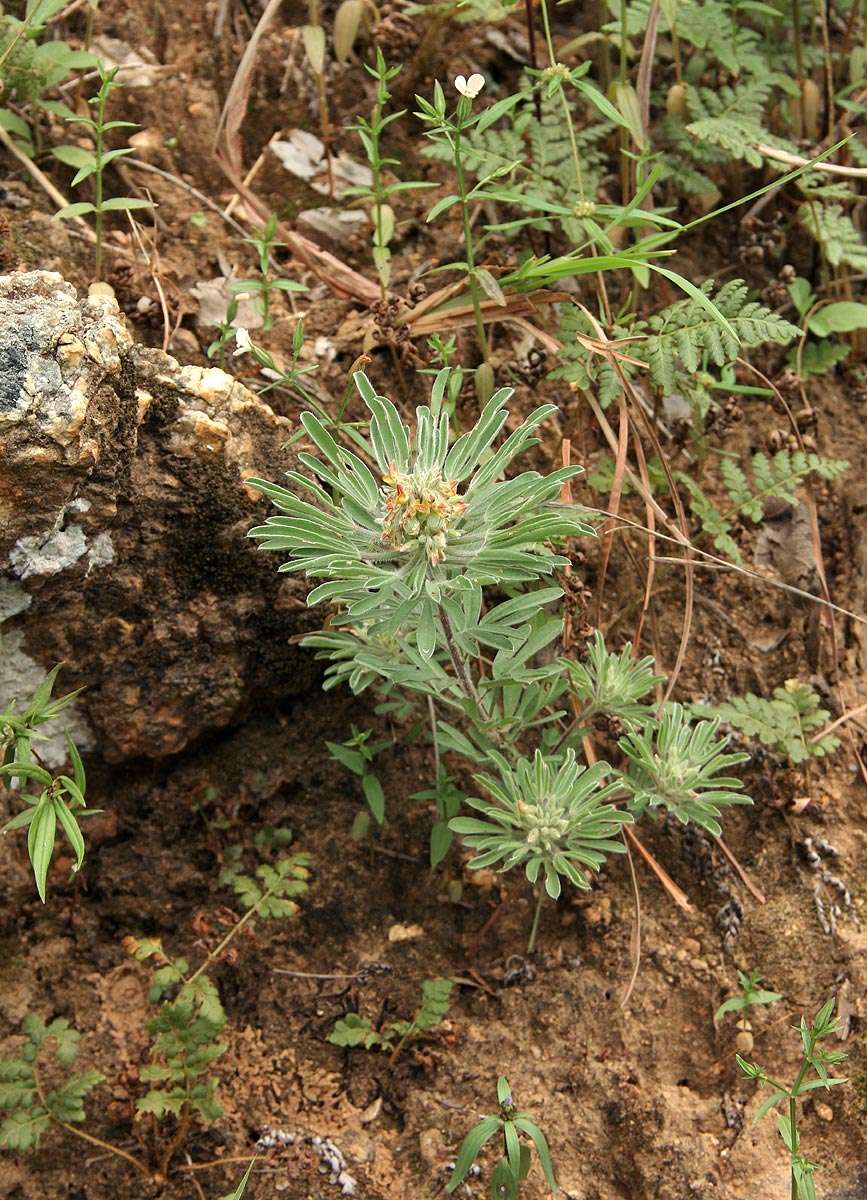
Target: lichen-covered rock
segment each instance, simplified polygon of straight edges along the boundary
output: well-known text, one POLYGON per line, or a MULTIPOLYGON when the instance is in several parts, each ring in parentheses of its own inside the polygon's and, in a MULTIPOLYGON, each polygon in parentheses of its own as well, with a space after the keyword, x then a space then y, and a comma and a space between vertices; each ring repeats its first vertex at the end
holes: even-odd
POLYGON ((26 693, 22 662, 45 668, 62 659, 64 688, 85 686, 80 702, 96 743, 109 760, 172 755, 200 736, 237 720, 256 701, 272 702, 300 691, 312 681, 311 657, 288 642, 308 622, 301 592, 244 538, 267 506, 245 480, 254 473, 276 478, 293 464, 285 445, 291 425, 229 375, 215 368, 181 367, 168 355, 133 344, 110 288, 96 284, 84 300, 57 274, 34 272, 0 276, 0 624, 0 638, 15 635, 16 653, 0 664, 0 705, 9 695, 26 693))

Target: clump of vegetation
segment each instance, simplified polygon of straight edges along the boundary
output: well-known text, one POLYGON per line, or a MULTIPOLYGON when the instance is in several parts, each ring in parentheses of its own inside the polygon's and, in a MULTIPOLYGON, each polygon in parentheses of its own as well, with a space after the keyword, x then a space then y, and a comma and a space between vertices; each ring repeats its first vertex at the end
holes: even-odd
MULTIPOLYGON (((648 660, 636 664, 595 642, 584 668, 543 654, 563 633, 562 589, 542 582, 567 561, 549 546, 594 533, 581 510, 560 500, 560 491, 582 468, 565 466, 545 477, 530 471, 504 479, 506 466, 535 442, 533 433, 556 409, 541 406, 493 450, 508 415, 506 389, 497 392, 483 409, 478 424, 450 444, 448 415, 442 408, 449 372, 443 368, 434 381, 430 405, 418 408, 415 430, 406 427, 392 401, 378 395, 362 373, 355 379, 370 414, 369 441, 354 434, 351 448, 338 442, 312 412, 302 414, 302 424, 323 458, 301 453, 301 461, 319 480, 290 471, 292 490, 258 479, 252 480, 283 512, 250 532, 268 549, 289 553, 283 568, 318 580, 307 601, 339 606, 330 631, 305 640, 327 659, 326 686, 345 680, 357 692, 376 686, 388 701, 403 692, 407 714, 424 696, 435 757, 446 750, 487 771, 476 776, 494 800, 468 800, 486 819, 453 816, 447 824, 472 849, 471 869, 494 864, 506 871, 522 864, 531 883, 543 880, 528 944, 534 948, 543 895, 559 897, 562 877, 588 888, 587 869, 598 870, 610 852, 623 852, 622 828, 649 809, 661 809, 719 835, 722 807, 750 802, 737 778, 719 773, 746 760, 743 753, 726 753, 716 720, 694 722, 684 706, 670 702, 660 714, 637 703, 658 681, 648 660), (617 749, 623 765, 579 763, 585 731, 566 719, 562 704, 571 687, 590 713, 624 721, 617 749), (485 591, 496 585, 509 597, 485 609, 485 591), (492 651, 490 671, 480 671, 477 656, 492 651), (379 482, 366 463, 377 463, 379 482)), ((343 746, 339 757, 363 777, 370 772, 360 748, 343 746)))

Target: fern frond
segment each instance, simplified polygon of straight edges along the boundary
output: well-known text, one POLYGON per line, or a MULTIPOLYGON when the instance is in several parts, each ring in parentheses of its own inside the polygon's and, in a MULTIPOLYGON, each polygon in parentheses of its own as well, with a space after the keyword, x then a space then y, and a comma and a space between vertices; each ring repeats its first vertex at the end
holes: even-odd
POLYGON ((823 204, 813 201, 801 204, 798 210, 798 222, 817 242, 824 258, 832 266, 844 265, 860 271, 867 271, 867 247, 862 236, 840 204, 823 204))
POLYGON ((715 706, 693 705, 696 716, 715 717, 751 738, 756 738, 763 744, 789 758, 796 765, 810 757, 820 757, 832 752, 840 745, 840 739, 831 734, 814 740, 808 736, 827 722, 830 713, 820 706, 820 698, 811 686, 789 678, 784 686, 775 688, 772 701, 750 693, 715 706))
POLYGON ((653 382, 666 393, 675 391, 678 360, 689 374, 698 371, 705 353, 718 367, 733 363, 742 347, 752 347, 769 342, 785 344, 800 334, 800 330, 758 302, 747 299, 749 290, 743 280, 735 279, 725 284, 713 295, 714 281, 706 281, 702 288, 703 293, 710 297, 735 331, 739 343, 694 299, 678 301, 650 320, 648 340, 634 352, 637 357, 647 358, 653 382))
POLYGON ((733 87, 725 86, 716 91, 703 87, 687 86, 686 96, 689 113, 692 119, 686 127, 689 134, 700 142, 707 142, 723 150, 732 158, 744 160, 755 168, 761 166, 764 160, 755 145, 767 141, 770 135, 763 125, 774 83, 768 77, 753 78, 733 87))

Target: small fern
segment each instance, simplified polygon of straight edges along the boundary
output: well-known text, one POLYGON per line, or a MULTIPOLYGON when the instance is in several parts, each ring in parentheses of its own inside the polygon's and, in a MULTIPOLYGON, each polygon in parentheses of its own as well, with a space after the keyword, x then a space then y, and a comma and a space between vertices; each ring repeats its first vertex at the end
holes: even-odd
POLYGON ((708 88, 688 86, 686 96, 689 113, 692 119, 686 126, 688 133, 698 141, 709 143, 723 150, 729 158, 744 160, 751 166, 760 167, 764 160, 755 145, 769 140, 770 136, 763 123, 774 82, 766 78, 751 79, 731 87, 727 86, 715 91, 708 88))
POLYGON ((360 1047, 370 1050, 375 1049, 389 1050, 396 1056, 407 1041, 414 1040, 439 1026, 447 1015, 453 984, 449 979, 436 978, 422 981, 422 1003, 411 1021, 392 1022, 376 1030, 368 1018, 363 1017, 356 1013, 350 1013, 338 1020, 327 1040, 333 1044, 349 1048, 360 1047))
MULTIPOLYGON (((740 341, 731 336, 698 301, 690 298, 677 301, 647 321, 637 321, 630 327, 616 327, 610 332, 613 339, 630 336, 639 339, 625 347, 629 356, 647 363, 652 383, 665 395, 677 391, 691 393, 695 375, 709 364, 722 368, 733 365, 741 350, 770 342, 785 344, 800 335, 800 329, 749 297, 749 288, 743 280, 736 279, 724 284, 714 295, 714 280, 705 281, 701 289, 727 319, 740 341)), ((559 333, 563 346, 560 366, 552 374, 552 378, 564 379, 581 389, 594 388, 604 408, 620 394, 620 384, 617 374, 608 361, 585 347, 578 339, 579 335, 594 337, 593 328, 585 315, 578 308, 568 308, 563 311, 559 333)), ((628 363, 620 363, 627 377, 637 369, 628 363)))
POLYGON ((788 679, 784 686, 775 688, 773 700, 767 700, 750 693, 715 706, 694 705, 693 710, 697 716, 717 718, 748 737, 756 738, 764 745, 785 756, 795 765, 811 757, 821 757, 836 750, 840 744, 840 739, 830 734, 814 740, 810 735, 827 723, 830 713, 820 706, 820 698, 811 686, 796 679, 788 679))
POLYGON ((812 473, 828 481, 835 481, 849 466, 848 461, 827 458, 816 454, 783 450, 771 457, 759 452, 753 455, 750 464, 751 480, 738 462, 726 457, 720 462, 720 473, 729 501, 728 507, 722 512, 692 478, 684 473, 678 473, 677 479, 689 493, 691 510, 701 523, 703 532, 712 538, 715 547, 737 562, 741 561, 740 552, 731 535, 732 522, 741 516, 757 524, 764 519, 764 501, 774 497, 794 505, 797 501, 796 490, 812 473))
POLYGON ((825 261, 832 266, 847 266, 859 271, 867 271, 867 249, 862 235, 839 203, 824 204, 814 200, 801 204, 798 210, 798 220, 801 225, 818 244, 825 261))
POLYGON ((706 281, 700 290, 710 298, 735 331, 740 344, 718 323, 698 301, 691 299, 679 300, 650 320, 647 341, 636 356, 648 358, 652 382, 665 393, 675 390, 679 368, 690 374, 700 369, 705 356, 719 368, 732 364, 744 347, 753 347, 770 342, 785 344, 801 334, 799 328, 779 317, 764 305, 749 299, 749 288, 743 280, 735 279, 725 284, 713 295, 713 281, 706 281))
POLYGON ((52 1048, 56 1064, 54 1070, 65 1074, 72 1066, 77 1055, 80 1035, 65 1018, 56 1018, 47 1025, 41 1017, 31 1014, 24 1018, 23 1027, 27 1040, 15 1056, 0 1059, 0 1146, 12 1150, 24 1151, 37 1148, 41 1138, 53 1123, 78 1124, 85 1120, 84 1100, 88 1093, 106 1078, 101 1073, 93 1071, 67 1075, 56 1087, 49 1088, 41 1077, 39 1059, 46 1045, 52 1048))

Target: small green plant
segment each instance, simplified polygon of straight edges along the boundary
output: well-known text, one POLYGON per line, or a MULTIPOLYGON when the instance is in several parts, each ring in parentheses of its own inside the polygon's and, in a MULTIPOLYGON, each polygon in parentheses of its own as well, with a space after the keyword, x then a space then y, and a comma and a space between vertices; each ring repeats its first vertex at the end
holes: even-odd
POLYGON ((395 213, 389 201, 392 196, 405 191, 425 188, 435 185, 422 181, 401 181, 387 182, 385 177, 386 169, 399 164, 400 159, 383 157, 381 142, 384 130, 405 115, 406 109, 385 115, 385 108, 391 98, 388 85, 401 72, 401 67, 388 67, 381 51, 377 46, 375 65, 365 64, 365 70, 376 80, 376 95, 370 118, 358 117, 352 128, 360 138, 371 169, 373 183, 368 187, 351 187, 345 194, 366 200, 370 205, 370 217, 373 227, 373 258, 380 284, 381 293, 384 299, 391 280, 391 253, 389 247, 395 228, 395 213))
POLYGON ((645 723, 652 715, 652 708, 646 703, 639 703, 664 679, 654 673, 654 659, 649 656, 639 659, 633 657, 632 644, 627 642, 619 654, 607 651, 602 634, 596 631, 588 646, 586 660, 562 659, 562 664, 569 676, 571 688, 582 704, 580 719, 582 727, 592 727, 593 719, 599 716, 614 718, 628 730, 645 723))
POLYGON ((836 999, 832 997, 822 1006, 809 1026, 803 1016, 795 1028, 800 1034, 803 1049, 801 1065, 794 1081, 789 1087, 768 1075, 764 1068, 743 1059, 740 1055, 736 1055, 738 1065, 747 1077, 773 1089, 771 1096, 764 1101, 757 1112, 755 1122, 780 1105, 782 1109, 777 1115, 779 1132, 790 1157, 790 1200, 817 1200, 813 1176, 819 1165, 802 1154, 798 1122, 798 1100, 813 1089, 822 1088, 827 1090, 847 1082, 846 1078, 829 1076, 828 1067, 832 1068, 847 1058, 846 1052, 827 1050, 819 1044, 837 1031, 839 1023, 832 1017, 836 999))
POLYGON ((750 475, 732 458, 725 457, 720 460, 720 476, 729 500, 728 506, 721 510, 690 475, 678 471, 676 478, 687 491, 693 515, 700 521, 703 533, 712 539, 715 547, 739 564, 743 559, 740 550, 732 535, 733 521, 740 517, 759 525, 765 514, 764 502, 774 497, 792 505, 797 503, 796 489, 813 475, 831 482, 840 477, 849 467, 848 461, 828 458, 812 453, 781 451, 770 457, 760 452, 753 455, 749 465, 750 475))
POLYGON ((464 843, 475 852, 468 866, 474 870, 500 863, 503 870, 521 864, 529 881, 535 885, 541 874, 545 886, 540 888, 528 945, 528 954, 534 949, 542 903, 546 894, 555 900, 561 893, 561 875, 581 890, 589 890, 590 884, 584 867, 598 870, 609 852, 622 853, 626 849, 619 836, 623 825, 632 821, 631 815, 607 802, 618 788, 605 780, 612 769, 604 762, 580 768, 571 749, 561 761, 546 759, 538 748, 532 762, 522 758, 514 769, 493 750, 490 754, 499 767, 498 778, 483 773, 475 778, 494 798, 494 802, 468 796, 467 802, 484 817, 456 817, 449 823, 452 831, 464 835, 464 843))
POLYGON ((233 295, 228 299, 225 318, 217 322, 217 335, 207 347, 206 352, 208 359, 216 358, 221 370, 226 368, 226 349, 239 332, 236 322, 239 306, 238 297, 233 295))
POLYGON ((550 1192, 555 1195, 558 1190, 547 1140, 543 1132, 530 1118, 528 1114, 517 1109, 507 1079, 501 1076, 497 1082, 498 1113, 483 1118, 466 1136, 460 1148, 451 1177, 446 1187, 448 1193, 454 1192, 466 1177, 486 1143, 498 1133, 502 1135, 503 1154, 495 1166, 490 1178, 489 1189, 490 1200, 517 1200, 531 1167, 532 1146, 535 1149, 550 1192))
POLYGON ((335 1045, 350 1048, 359 1047, 369 1050, 378 1049, 391 1052, 391 1062, 395 1061, 406 1044, 423 1038, 437 1028, 446 1017, 453 985, 452 981, 444 978, 435 978, 422 981, 422 1003, 411 1020, 391 1022, 378 1029, 368 1019, 356 1013, 349 1013, 337 1021, 327 1041, 335 1045))
POLYGON ((808 280, 800 276, 788 283, 787 290, 811 339, 789 352, 789 362, 802 378, 830 371, 849 356, 851 347, 845 342, 836 340, 836 336, 867 328, 867 304, 851 301, 819 302, 808 280))
POLYGON ((620 775, 631 791, 630 810, 638 817, 647 809, 662 807, 683 824, 693 821, 717 837, 721 832, 719 820, 723 806, 752 804, 752 800, 742 792, 743 782, 739 778, 719 773, 748 760, 749 756, 741 752, 724 753, 728 739, 718 738, 719 720, 701 721, 693 725, 686 710, 681 704, 671 703, 665 706, 659 725, 652 723, 620 739, 619 746, 628 761, 628 768, 620 775))
POLYGON ((276 214, 272 213, 261 232, 244 240, 256 249, 260 274, 259 277, 232 281, 232 290, 238 296, 245 294, 253 296, 259 305, 263 319, 262 330, 267 333, 273 326, 272 295, 277 292, 292 293, 302 293, 308 290, 306 286, 294 280, 278 277, 273 274, 271 263, 272 251, 287 244, 278 239, 277 232, 278 220, 276 214))
POLYGON ((53 854, 58 826, 65 836, 74 854, 73 874, 82 867, 86 847, 78 821, 99 811, 87 808, 85 799, 86 783, 85 771, 80 754, 71 739, 67 737, 67 746, 73 775, 62 774, 54 775, 41 764, 36 747, 44 737, 39 728, 53 721, 78 695, 77 691, 52 700, 53 689, 60 669, 59 665, 52 669, 38 688, 27 707, 19 712, 13 702, 0 715, 0 780, 18 780, 22 786, 36 785, 36 792, 22 791, 19 796, 27 806, 3 825, 0 832, 4 834, 23 828, 28 829, 28 851, 39 897, 45 903, 48 871, 53 854))
POLYGON ((94 151, 71 145, 55 147, 52 152, 62 162, 77 169, 71 185, 76 188, 92 176, 94 181, 94 201, 78 201, 61 209, 54 215, 59 219, 68 219, 93 214, 96 235, 95 274, 97 280, 102 279, 104 219, 105 213, 152 208, 149 200, 124 197, 105 198, 105 168, 112 162, 135 151, 132 147, 106 148, 106 134, 115 129, 138 127, 132 122, 106 119, 108 100, 115 88, 122 86, 117 79, 119 68, 107 70, 101 62, 98 66, 100 85, 98 92, 89 102, 96 114, 92 117, 88 116, 66 115, 70 124, 81 125, 92 132, 94 143, 94 151))
POLYGON ((332 757, 360 778, 363 793, 371 811, 378 824, 382 825, 385 818, 385 797, 379 778, 371 769, 371 765, 378 754, 389 745, 388 741, 370 742, 372 730, 359 731, 353 725, 351 737, 341 744, 328 741, 326 745, 332 757))
POLYGON ((839 748, 840 739, 832 734, 817 737, 815 733, 827 723, 831 713, 820 706, 820 698, 811 685, 790 678, 783 686, 774 689, 773 699, 767 700, 750 693, 742 697, 735 697, 716 706, 693 705, 693 711, 702 716, 712 716, 751 738, 757 738, 763 744, 797 765, 812 757, 822 757, 839 748))
MULTIPOLYGON (((428 128, 428 137, 449 147, 456 180, 457 192, 444 197, 433 206, 427 216, 428 223, 455 205, 459 206, 464 236, 464 261, 453 263, 448 269, 461 271, 466 275, 474 315, 477 339, 482 362, 476 376, 478 393, 483 402, 487 402, 493 390, 493 373, 488 361, 489 349, 481 303, 483 293, 500 305, 506 304, 503 293, 494 276, 487 270, 477 265, 475 245, 470 210, 474 197, 490 179, 506 172, 504 168, 497 168, 493 176, 488 176, 472 189, 468 188, 464 162, 464 141, 470 129, 484 130, 506 111, 502 102, 491 107, 475 118, 472 114, 473 102, 484 86, 485 81, 483 75, 475 74, 468 79, 458 76, 453 83, 460 96, 454 112, 449 113, 444 91, 440 83, 435 83, 432 103, 419 95, 415 96, 419 109, 416 114, 428 128)), ((519 97, 507 97, 507 105, 516 103, 519 97)))
POLYGON ((750 1008, 772 1005, 782 999, 781 994, 759 987, 762 978, 758 971, 754 970, 746 974, 738 969, 737 973, 741 991, 723 1002, 715 1013, 714 1021, 718 1022, 722 1017, 731 1012, 738 1012, 736 1044, 738 1051, 744 1054, 752 1053, 753 1045, 752 1025, 748 1015, 750 1008))
MULTIPOLYGON (((234 337, 236 343, 233 358, 249 354, 270 382, 258 389, 261 395, 273 389, 282 388, 294 393, 306 402, 313 405, 326 421, 332 422, 331 416, 302 383, 303 378, 317 369, 315 364, 301 365, 301 357, 304 341, 304 324, 301 318, 297 319, 293 333, 290 363, 279 367, 271 354, 263 347, 253 342, 246 328, 230 324, 236 314, 230 308, 227 312, 227 321, 219 326, 219 336, 208 350, 209 358, 213 349, 223 364, 226 344, 234 337)), ((298 437, 292 437, 287 444, 292 444, 298 437)))

